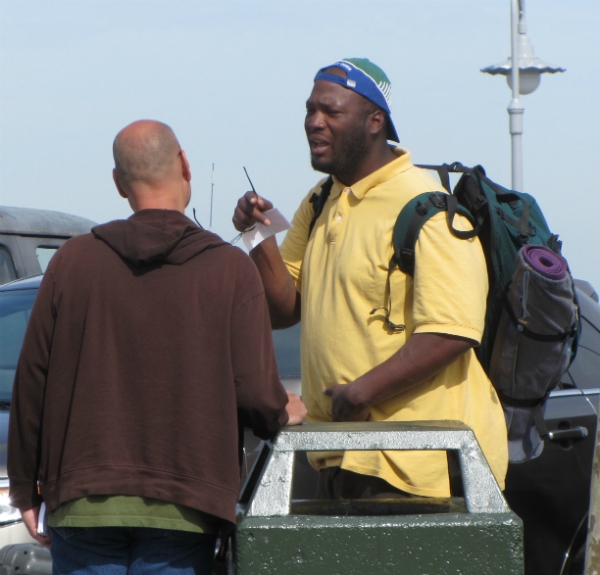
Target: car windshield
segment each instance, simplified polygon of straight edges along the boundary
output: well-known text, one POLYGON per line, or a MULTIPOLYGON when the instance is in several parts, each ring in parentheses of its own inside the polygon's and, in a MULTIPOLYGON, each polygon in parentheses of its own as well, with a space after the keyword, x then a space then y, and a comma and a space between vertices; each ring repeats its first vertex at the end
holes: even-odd
POLYGON ((17 364, 27 324, 37 292, 37 289, 26 289, 0 292, 0 404, 5 404, 11 401, 13 383, 17 364))

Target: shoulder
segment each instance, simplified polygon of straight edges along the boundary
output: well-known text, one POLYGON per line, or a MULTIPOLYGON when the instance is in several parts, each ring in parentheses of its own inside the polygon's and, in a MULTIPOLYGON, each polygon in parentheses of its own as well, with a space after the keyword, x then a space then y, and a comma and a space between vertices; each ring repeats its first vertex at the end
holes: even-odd
POLYGON ((318 196, 323 193, 323 188, 328 181, 331 176, 327 176, 318 181, 316 185, 310 189, 308 193, 302 199, 299 207, 298 212, 305 212, 309 211, 312 216, 313 210, 313 205, 314 199, 318 196))
POLYGON ((50 270, 55 270, 58 266, 72 263, 75 264, 83 259, 89 258, 91 252, 104 242, 99 242, 92 233, 86 233, 69 239, 60 247, 50 261, 48 268, 50 270))
POLYGON ((307 229, 311 222, 314 214, 314 200, 323 193, 323 187, 330 177, 328 176, 321 179, 302 199, 292 221, 293 228, 307 229))
POLYGON ((436 178, 428 171, 411 164, 406 170, 397 174, 395 178, 393 178, 397 183, 410 191, 413 197, 425 192, 444 191, 444 189, 440 181, 436 178))
POLYGON ((312 195, 312 193, 317 192, 315 193, 320 193, 322 188, 327 181, 332 177, 330 176, 326 176, 322 178, 317 182, 317 183, 310 191, 308 195, 312 195))
POLYGON ((56 256, 52 259, 64 259, 66 258, 70 260, 89 256, 90 252, 110 248, 92 233, 86 233, 69 239, 58 249, 56 256))
POLYGON ((239 288, 245 291, 262 293, 264 292, 261 278, 257 269, 251 258, 241 249, 235 246, 225 245, 218 248, 219 255, 226 259, 227 263, 235 273, 236 282, 239 288))
POLYGON ((219 246, 218 251, 218 255, 229 260, 232 264, 236 266, 240 274, 252 274, 257 271, 255 266, 249 255, 240 248, 232 245, 219 246))
POLYGON ((414 165, 413 164, 409 170, 409 175, 414 181, 423 186, 429 189, 434 188, 438 190, 443 190, 443 187, 441 183, 438 178, 434 177, 430 171, 424 169, 414 165))
POLYGON ((98 240, 91 231, 90 233, 83 234, 73 237, 66 241, 60 249, 64 252, 76 251, 80 249, 88 248, 97 243, 98 240))
POLYGON ((401 186, 405 191, 409 192, 414 196, 424 192, 433 191, 441 191, 444 189, 439 178, 434 170, 428 170, 415 165, 412 161, 412 153, 407 149, 400 146, 394 146, 393 151, 397 158, 390 164, 391 178, 385 183, 394 186, 401 186))

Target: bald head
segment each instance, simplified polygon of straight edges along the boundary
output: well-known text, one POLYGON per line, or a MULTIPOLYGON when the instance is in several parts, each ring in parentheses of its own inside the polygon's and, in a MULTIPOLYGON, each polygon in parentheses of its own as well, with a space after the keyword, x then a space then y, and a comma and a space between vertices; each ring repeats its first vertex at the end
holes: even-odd
POLYGON ((150 186, 156 185, 169 178, 179 165, 178 158, 181 149, 178 141, 172 129, 164 123, 148 120, 140 120, 129 125, 119 132, 113 143, 113 151, 116 172, 122 185, 129 187, 132 183, 140 182, 150 186))
POLYGON ((185 152, 181 148, 173 130, 166 124, 151 120, 140 120, 128 125, 117 134, 113 144, 113 152, 115 163, 113 178, 121 196, 127 198, 133 210, 150 209, 175 209, 183 212, 189 201, 191 176, 185 152))

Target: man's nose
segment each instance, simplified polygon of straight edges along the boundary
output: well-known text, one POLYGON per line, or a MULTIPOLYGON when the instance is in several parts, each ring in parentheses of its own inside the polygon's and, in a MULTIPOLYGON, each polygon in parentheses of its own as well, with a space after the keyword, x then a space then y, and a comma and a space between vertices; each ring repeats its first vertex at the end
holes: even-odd
POLYGON ((325 125, 324 116, 320 111, 316 111, 311 114, 306 116, 305 123, 305 128, 307 132, 323 129, 325 125))

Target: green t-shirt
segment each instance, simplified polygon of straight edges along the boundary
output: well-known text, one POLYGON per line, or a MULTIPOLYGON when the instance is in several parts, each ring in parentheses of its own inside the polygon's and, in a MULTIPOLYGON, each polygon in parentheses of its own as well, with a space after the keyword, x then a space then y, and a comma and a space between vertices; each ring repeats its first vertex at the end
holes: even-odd
POLYGON ((217 517, 192 508, 158 500, 134 496, 119 496, 92 496, 68 501, 48 515, 48 524, 53 527, 110 527, 114 526, 129 527, 144 527, 177 530, 210 534, 218 534, 220 522, 217 517))

